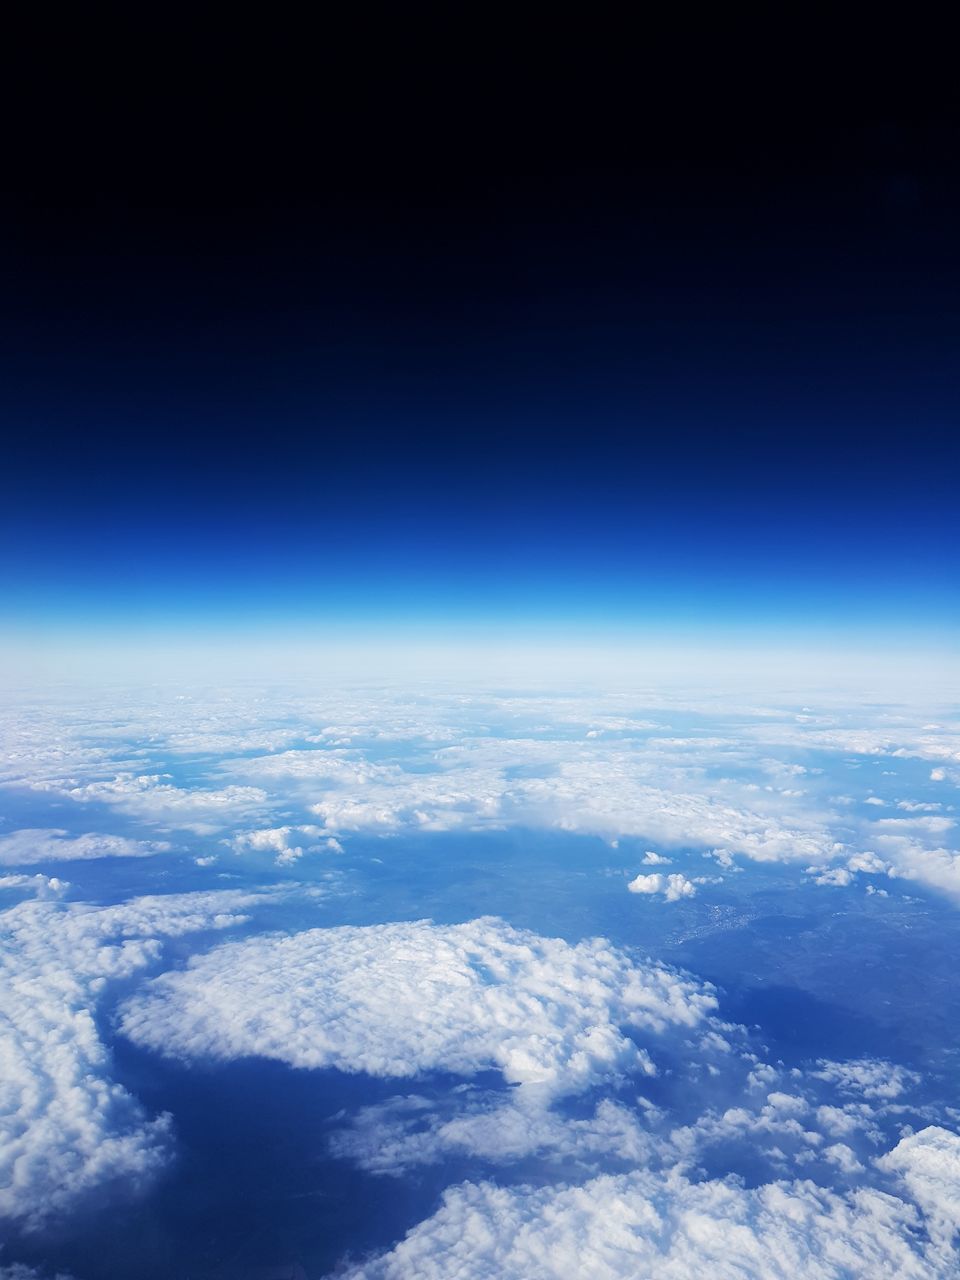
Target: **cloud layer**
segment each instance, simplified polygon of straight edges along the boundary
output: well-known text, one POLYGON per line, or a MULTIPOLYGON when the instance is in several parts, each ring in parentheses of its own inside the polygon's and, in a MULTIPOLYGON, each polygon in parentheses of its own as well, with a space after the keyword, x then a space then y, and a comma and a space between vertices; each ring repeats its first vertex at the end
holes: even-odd
POLYGON ((312 930, 287 937, 258 937, 222 946, 192 961, 186 970, 160 976, 122 1005, 120 1027, 135 1042, 168 1054, 225 1059, 254 1055, 278 1059, 297 1067, 328 1067, 402 1079, 435 1069, 469 1076, 486 1069, 500 1070, 505 1081, 547 1094, 576 1092, 617 1071, 653 1071, 649 1055, 620 1030, 626 1025, 654 1034, 673 1024, 694 1028, 717 1006, 712 992, 663 966, 640 963, 600 938, 573 946, 486 918, 445 928, 425 922, 312 930))
MULTIPOLYGON (((222 836, 237 849, 257 852, 271 831, 281 864, 324 849, 327 839, 528 827, 604 837, 649 838, 671 849, 713 851, 720 860, 797 863, 815 868, 818 884, 873 891, 865 875, 890 875, 926 884, 960 898, 960 855, 952 813, 960 756, 960 721, 942 708, 886 707, 865 699, 852 706, 821 690, 806 706, 782 697, 762 706, 692 689, 523 694, 421 690, 416 697, 397 689, 317 690, 308 693, 190 693, 144 705, 40 707, 0 714, 7 754, 0 762, 0 782, 83 807, 111 811, 147 828, 222 836), (200 767, 184 780, 177 761, 200 756, 200 767), (894 783, 876 784, 901 774, 912 779, 903 789, 894 783), (880 868, 852 864, 866 855, 878 859, 880 868)), ((36 856, 88 856, 89 834, 67 850, 53 820, 36 856)), ((106 837, 102 853, 142 852, 147 846, 135 835, 106 837)), ((12 833, 7 857, 32 857, 28 844, 12 833)))
POLYGON ((943 1228, 944 1212, 960 1201, 960 1137, 930 1128, 899 1144, 886 1158, 890 1171, 901 1171, 906 1197, 872 1189, 837 1195, 808 1181, 779 1182, 748 1189, 736 1181, 693 1182, 678 1171, 666 1174, 638 1171, 618 1176, 601 1176, 576 1186, 503 1188, 490 1183, 466 1183, 446 1191, 440 1211, 415 1228, 393 1250, 346 1273, 353 1280, 564 1280, 577 1275, 597 1280, 633 1280, 642 1275, 663 1280, 873 1280, 944 1280, 960 1261, 943 1228))
MULTIPOLYGON (((603 939, 570 943, 541 934, 557 928, 579 937, 578 884, 593 915, 583 929, 668 940, 701 956, 714 933, 741 927, 756 902, 796 891, 813 917, 843 910, 860 893, 858 924, 907 931, 931 905, 914 884, 960 897, 957 803, 960 720, 943 709, 781 698, 761 706, 692 690, 546 693, 317 689, 191 691, 95 706, 82 700, 0 711, 0 778, 24 827, 0 834, 3 900, 36 896, 0 916, 6 935, 0 984, 0 1214, 32 1228, 98 1190, 145 1182, 171 1153, 171 1120, 149 1114, 114 1081, 94 1012, 116 979, 126 983, 116 1025, 137 1044, 188 1062, 265 1056, 298 1068, 329 1068, 399 1081, 393 1098, 377 1085, 356 1109, 328 1121, 329 1149, 372 1174, 413 1177, 426 1164, 470 1174, 406 1240, 354 1273, 372 1277, 690 1277, 941 1277, 957 1266, 958 1142, 933 1053, 909 1059, 915 1070, 818 1042, 799 1065, 780 1063, 758 1034, 720 1024, 712 988, 603 939), (421 921, 314 929, 296 891, 270 924, 289 930, 223 944, 207 932, 239 923, 265 896, 257 890, 133 899, 115 906, 70 903, 67 879, 119 897, 120 887, 285 877, 291 864, 316 879, 333 852, 355 903, 339 920, 405 918, 416 901, 460 921, 478 910, 464 875, 481 841, 435 838, 484 832, 487 846, 509 828, 511 848, 534 850, 531 863, 512 865, 502 884, 543 886, 535 934, 490 916, 454 925, 421 921), (163 940, 193 930, 198 943, 170 949, 179 966, 162 974, 163 940), (438 853, 464 861, 428 883, 438 853), (719 1178, 727 1170, 749 1171, 749 1184, 719 1178), (542 837, 554 831, 593 838, 576 842, 542 837)), ((493 876, 483 886, 484 909, 512 911, 493 876)), ((770 925, 769 963, 791 981, 770 925)))

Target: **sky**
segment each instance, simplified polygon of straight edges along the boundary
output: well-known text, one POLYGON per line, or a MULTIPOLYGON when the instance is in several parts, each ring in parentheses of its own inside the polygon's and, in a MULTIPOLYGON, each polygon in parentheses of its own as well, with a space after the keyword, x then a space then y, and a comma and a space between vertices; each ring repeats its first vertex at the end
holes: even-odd
POLYGON ((484 631, 662 637, 827 632, 949 645, 957 624, 956 525, 956 116, 937 86, 867 68, 852 80, 842 41, 824 57, 816 93, 805 83, 802 60, 751 62, 746 80, 717 56, 707 31, 688 43, 651 30, 644 48, 610 55, 606 75, 562 45, 532 64, 518 48, 455 45, 440 64, 425 46, 401 61, 377 49, 276 75, 267 53, 252 84, 233 45, 187 55, 174 101, 162 98, 164 36, 101 83, 66 57, 48 93, 26 76, 20 101, 29 128, 13 149, 2 202, 4 491, 2 591, 9 644, 74 643, 76 638, 274 630, 484 631))
POLYGON ((50 15, 0 78, 7 93, 0 198, 0 1280, 569 1280, 701 1280, 944 1280, 960 1271, 960 946, 957 329, 960 123, 952 42, 896 13, 890 25, 719 11, 709 18, 552 13, 528 34, 517 16, 364 7, 308 33, 265 11, 212 21, 142 7, 119 14, 50 15))

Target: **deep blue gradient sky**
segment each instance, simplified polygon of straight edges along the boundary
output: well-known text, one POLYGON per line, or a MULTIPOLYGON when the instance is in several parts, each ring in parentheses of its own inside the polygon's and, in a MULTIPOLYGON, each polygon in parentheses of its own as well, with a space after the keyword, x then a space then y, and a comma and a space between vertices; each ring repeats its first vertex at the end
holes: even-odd
POLYGON ((802 76, 773 64, 734 90, 704 41, 678 84, 647 50, 642 89, 626 55, 571 87, 562 62, 529 66, 503 53, 489 84, 480 54, 427 76, 378 60, 306 79, 273 73, 238 95, 237 66, 199 63, 173 102, 152 95, 163 58, 119 72, 121 84, 74 96, 69 66, 54 96, 34 94, 23 176, 8 177, 3 213, 5 475, 1 591, 14 626, 139 628, 316 620, 355 622, 559 621, 596 626, 853 626, 944 633, 957 621, 957 224, 956 117, 949 104, 880 79, 872 93, 850 83, 842 56, 814 93, 802 76))

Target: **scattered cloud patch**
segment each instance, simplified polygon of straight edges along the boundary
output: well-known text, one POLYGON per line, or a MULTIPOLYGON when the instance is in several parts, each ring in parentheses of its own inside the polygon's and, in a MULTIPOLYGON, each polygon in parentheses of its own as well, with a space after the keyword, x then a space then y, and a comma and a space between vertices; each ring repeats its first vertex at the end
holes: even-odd
POLYGON ((69 883, 57 877, 51 877, 39 872, 32 875, 24 874, 7 875, 0 877, 0 890, 25 892, 32 893, 39 899, 60 898, 71 888, 69 883))
POLYGON ((667 902, 673 902, 696 895, 696 885, 684 875, 679 873, 664 874, 659 872, 650 874, 640 874, 627 884, 627 888, 631 893, 647 895, 662 895, 667 902))
POLYGON ((524 1099, 522 1091, 513 1091, 507 1101, 479 1090, 473 1096, 456 1095, 456 1105, 445 1109, 418 1095, 395 1098, 360 1110, 347 1127, 335 1132, 330 1141, 332 1155, 349 1160, 372 1174, 398 1177, 417 1166, 465 1156, 492 1164, 510 1164, 533 1156, 554 1164, 575 1160, 580 1168, 605 1167, 613 1163, 630 1166, 650 1161, 656 1146, 638 1111, 609 1098, 601 1099, 590 1116, 579 1118, 565 1117, 550 1109, 524 1099))
POLYGON ((244 831, 223 842, 239 854, 250 852, 266 852, 275 854, 276 865, 282 866, 292 864, 301 858, 305 852, 342 852, 342 846, 339 841, 325 835, 321 828, 311 825, 293 827, 286 825, 281 827, 244 831), (292 841, 305 838, 312 842, 304 845, 292 841))
POLYGON ((0 865, 21 866, 53 861, 87 860, 108 857, 145 857, 168 851, 171 847, 168 842, 138 840, 115 835, 92 833, 70 836, 66 830, 55 828, 26 828, 0 837, 0 865))
POLYGON ((873 1100, 891 1100, 903 1094, 907 1088, 919 1082, 920 1078, 918 1074, 903 1067, 883 1060, 865 1058, 842 1062, 822 1060, 818 1064, 818 1070, 811 1072, 814 1078, 830 1082, 842 1092, 873 1100))
POLYGON ((211 834, 239 818, 263 808, 268 799, 267 793, 258 787, 230 786, 217 790, 181 788, 175 785, 162 774, 142 775, 123 773, 105 781, 96 781, 75 786, 62 782, 35 783, 35 789, 51 791, 80 804, 96 802, 109 805, 142 821, 161 826, 192 831, 198 834, 211 834))
POLYGON ((854 873, 846 867, 822 868, 813 866, 806 868, 805 873, 811 877, 814 883, 821 886, 842 887, 851 884, 854 878, 854 873))

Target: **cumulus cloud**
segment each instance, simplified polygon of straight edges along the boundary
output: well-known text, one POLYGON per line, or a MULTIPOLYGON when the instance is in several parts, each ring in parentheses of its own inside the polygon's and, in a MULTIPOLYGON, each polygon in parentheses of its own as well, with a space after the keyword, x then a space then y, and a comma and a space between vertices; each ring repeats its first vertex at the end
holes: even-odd
MULTIPOLYGON (((822 764, 796 758, 802 751, 859 757, 930 759, 946 779, 945 765, 960 759, 960 734, 951 716, 893 715, 866 704, 804 712, 704 698, 693 691, 642 695, 645 707, 672 710, 666 718, 638 714, 636 693, 581 693, 566 697, 425 691, 413 699, 384 689, 271 694, 268 710, 261 696, 180 697, 166 704, 48 719, 7 717, 11 748, 3 772, 8 780, 82 802, 105 803, 142 822, 204 834, 276 830, 291 823, 288 844, 274 853, 289 863, 308 847, 296 829, 293 803, 308 810, 329 840, 354 831, 381 834, 495 830, 514 825, 555 829, 605 838, 638 837, 672 847, 714 850, 721 858, 827 865, 875 842, 856 837, 877 827, 862 813, 835 815, 840 799, 821 783, 822 764), (219 753, 198 785, 183 786, 163 772, 167 752, 219 753), (189 705, 191 726, 183 727, 184 705, 189 705), (685 727, 667 723, 676 711, 685 727), (804 778, 804 792, 791 785, 796 777, 804 778)), ((953 892, 959 881, 947 858, 950 842, 942 837, 928 857, 932 831, 880 828, 877 837, 914 842, 900 860, 878 845, 879 852, 916 880, 953 892)), ((883 799, 866 785, 848 800, 853 811, 883 799)))
MULTIPOLYGON (((882 859, 873 850, 866 850, 848 857, 844 866, 827 867, 814 865, 806 868, 804 873, 811 877, 814 883, 824 886, 842 887, 852 884, 858 874, 871 875, 886 875, 895 878, 898 874, 909 875, 909 869, 903 859, 904 870, 900 873, 893 864, 882 859)), ((886 896, 886 891, 877 889, 872 885, 867 885, 867 893, 879 892, 886 896)), ((886 842, 884 836, 876 836, 876 840, 883 847, 886 842)))
POLYGON ((856 1186, 854 1175, 863 1174, 861 1181, 874 1181, 863 1172, 881 1151, 903 1133, 903 1118, 907 1114, 930 1123, 943 1119, 943 1113, 919 1103, 921 1076, 900 1065, 871 1057, 844 1061, 822 1060, 805 1068, 758 1061, 745 1045, 735 1045, 713 1096, 720 1100, 734 1099, 732 1105, 708 1107, 663 1137, 689 1173, 722 1160, 735 1169, 747 1160, 757 1181, 762 1169, 768 1178, 808 1174, 814 1169, 819 1180, 832 1186, 840 1173, 856 1186), (737 1060, 750 1064, 745 1082, 737 1084, 737 1060))
POLYGON ((57 898, 63 896, 70 888, 69 883, 57 877, 51 877, 41 873, 31 875, 23 874, 0 876, 0 890, 32 892, 37 898, 57 898))
POLYGON ((847 886, 853 882, 854 876, 853 871, 845 867, 824 868, 815 866, 806 868, 805 874, 809 875, 817 885, 823 886, 840 887, 847 886))
POLYGON ((943 839, 956 828, 956 823, 951 819, 926 815, 907 819, 888 819, 872 824, 871 841, 888 861, 887 872, 889 876, 912 880, 942 891, 955 898, 960 898, 960 852, 943 844, 943 839))
POLYGON ((662 895, 667 902, 674 902, 696 894, 696 885, 681 873, 664 874, 660 872, 650 874, 639 874, 626 886, 631 893, 647 895, 662 895))
POLYGON ((413 1094, 361 1109, 348 1126, 333 1134, 329 1145, 334 1156, 348 1159, 374 1174, 400 1176, 413 1166, 435 1163, 447 1158, 467 1156, 495 1164, 509 1164, 535 1155, 553 1164, 574 1159, 581 1168, 645 1164, 653 1158, 656 1143, 636 1111, 610 1098, 601 1099, 590 1116, 579 1118, 565 1117, 528 1099, 517 1089, 504 1102, 503 1097, 480 1090, 469 1096, 457 1092, 454 1105, 445 1107, 413 1094))
POLYGON ((342 852, 342 845, 333 837, 325 837, 321 828, 311 825, 293 827, 287 825, 274 828, 266 828, 240 832, 225 843, 238 854, 249 852, 267 852, 275 854, 276 865, 289 865, 300 859, 306 851, 342 852), (306 838, 312 842, 305 846, 291 841, 292 836, 294 840, 306 838))
POLYGON ((627 1026, 655 1034, 670 1025, 695 1027, 717 1006, 711 991, 666 967, 641 963, 602 939, 570 944, 512 928, 492 917, 456 926, 438 926, 425 922, 311 930, 290 936, 257 937, 219 947, 192 961, 184 971, 160 976, 122 1005, 120 1028, 135 1042, 171 1055, 220 1059, 259 1055, 302 1067, 327 1067, 401 1079, 437 1069, 468 1077, 486 1068, 500 1070, 505 1080, 546 1096, 580 1091, 618 1071, 653 1072, 652 1059, 621 1028, 627 1026))
POLYGON ((843 849, 816 814, 793 813, 789 825, 776 815, 734 803, 726 796, 653 785, 650 777, 664 773, 646 758, 622 749, 599 746, 578 747, 576 756, 568 743, 498 742, 436 752, 436 769, 431 773, 406 771, 393 765, 367 769, 362 786, 338 786, 309 808, 331 833, 471 830, 517 825, 543 827, 613 838, 631 835, 657 839, 666 844, 723 848, 758 861, 830 859, 843 849), (514 756, 540 764, 541 776, 517 776, 509 771, 514 756))
POLYGON ((169 850, 170 846, 167 842, 138 840, 116 835, 93 833, 70 836, 66 830, 55 828, 28 828, 15 831, 0 837, 0 865, 30 865, 50 861, 84 860, 108 857, 146 857, 169 850))
POLYGON ((898 1175, 912 1197, 921 1208, 930 1226, 931 1234, 945 1246, 949 1246, 960 1229, 960 1136, 941 1127, 933 1126, 903 1138, 892 1151, 877 1161, 878 1167, 898 1175))
POLYGON ((794 1176, 815 1166, 822 1180, 862 1173, 892 1132, 900 1132, 904 1107, 897 1101, 919 1082, 915 1074, 876 1060, 821 1064, 822 1070, 787 1069, 756 1061, 737 1033, 731 1043, 716 1034, 716 1022, 694 1042, 682 1035, 673 1038, 671 1077, 657 1107, 642 1096, 604 1096, 589 1114, 569 1107, 550 1110, 523 1089, 500 1091, 463 1086, 446 1094, 399 1096, 363 1109, 343 1123, 331 1138, 332 1152, 378 1174, 399 1175, 410 1167, 466 1156, 494 1165, 525 1159, 601 1172, 636 1166, 668 1168, 679 1162, 688 1173, 706 1162, 747 1160, 755 1170, 765 1165, 768 1177, 794 1176), (738 1098, 737 1105, 700 1110, 707 1098, 738 1098), (677 1128, 678 1108, 692 1112, 695 1118, 677 1128))
POLYGON ((692 1182, 678 1170, 664 1174, 639 1170, 618 1176, 603 1175, 576 1186, 502 1188, 489 1183, 465 1183, 446 1191, 440 1209, 386 1254, 348 1270, 351 1280, 508 1280, 565 1280, 572 1276, 590 1276, 592 1280, 632 1280, 641 1275, 666 1280, 702 1280, 703 1276, 748 1280, 896 1280, 942 1280, 960 1261, 952 1245, 938 1231, 944 1191, 960 1200, 960 1180, 952 1164, 960 1137, 930 1128, 915 1136, 916 1149, 892 1157, 897 1166, 919 1167, 937 1153, 936 1191, 924 1181, 916 1202, 867 1188, 843 1196, 805 1181, 777 1182, 750 1189, 735 1181, 692 1182))
POLYGON ((853 1150, 847 1145, 843 1143, 835 1143, 826 1147, 822 1153, 823 1158, 836 1166, 845 1174, 852 1175, 863 1172, 864 1167, 853 1150))
POLYGON ((162 939, 198 930, 221 929, 244 921, 247 911, 263 899, 261 894, 223 891, 139 898, 110 908, 42 901, 24 901, 0 916, 0 1218, 18 1219, 33 1227, 89 1190, 111 1181, 134 1187, 157 1170, 167 1153, 169 1121, 165 1116, 149 1119, 133 1097, 110 1079, 110 1056, 98 1033, 93 1011, 107 981, 128 977, 159 959, 162 939))
POLYGON ((233 785, 218 790, 181 788, 172 783, 166 775, 121 773, 111 779, 74 785, 62 781, 34 783, 35 789, 54 792, 80 804, 97 802, 113 806, 120 812, 157 825, 187 830, 200 834, 211 834, 239 818, 263 808, 269 797, 261 788, 233 785))
MULTIPOLYGON (((297 1066, 328 1066, 402 1079, 449 1071, 463 1078, 446 1096, 435 1080, 346 1118, 332 1139, 335 1151, 380 1174, 440 1160, 531 1161, 536 1178, 575 1177, 584 1185, 503 1191, 471 1185, 450 1191, 446 1207, 371 1268, 370 1275, 664 1275, 923 1276, 949 1274, 956 1135, 930 1128, 913 1135, 900 1125, 944 1118, 916 1105, 914 1073, 871 1059, 794 1072, 725 1047, 731 1064, 717 1080, 722 1049, 710 989, 600 942, 571 945, 485 920, 459 926, 387 925, 254 939, 219 948, 134 992, 121 1009, 124 1029, 139 1043, 189 1059, 263 1054, 297 1066), (707 1168, 750 1168, 756 1188, 699 1179, 707 1168), (491 1069, 513 1084, 481 1088, 473 1074, 491 1069), (663 1120, 631 1094, 655 1088, 663 1120), (813 1172, 826 1187, 788 1180, 813 1172)), ((105 806, 137 822, 218 835, 221 865, 246 873, 225 851, 289 863, 347 833, 493 832, 513 825, 638 842, 631 890, 677 902, 705 879, 668 873, 673 849, 701 849, 721 861, 793 862, 826 885, 886 874, 960 893, 960 863, 950 802, 960 739, 951 717, 861 706, 807 708, 734 706, 729 699, 634 693, 516 696, 479 692, 297 691, 289 695, 204 694, 163 705, 41 711, 9 716, 0 779, 96 813, 105 806), (171 755, 207 753, 172 776, 171 755), (929 784, 907 757, 934 765, 929 784)), ((165 1158, 167 1129, 114 1084, 90 1012, 105 981, 155 967, 170 898, 163 908, 74 909, 49 898, 15 908, 49 915, 10 934, 20 969, 0 991, 0 1008, 11 1020, 4 1043, 0 1173, 17 1170, 4 1190, 14 1215, 28 1219, 120 1174, 135 1184, 165 1158)), ((23 871, 47 859, 142 855, 162 845, 115 836, 68 836, 53 815, 42 828, 0 836, 0 861, 23 871)), ((250 910, 221 897, 180 912, 178 929, 226 927, 250 910)), ((0 881, 11 896, 60 893, 52 877, 17 874, 0 881)), ((193 861, 207 869, 216 857, 204 843, 193 861)))
POLYGON ((816 1113, 809 1100, 801 1094, 775 1090, 766 1094, 761 1105, 755 1106, 755 1099, 743 1098, 743 1105, 730 1107, 723 1111, 708 1111, 699 1116, 694 1124, 674 1130, 669 1141, 690 1165, 705 1147, 722 1146, 729 1156, 732 1144, 748 1143, 756 1156, 763 1155, 779 1166, 786 1165, 792 1157, 798 1164, 804 1164, 823 1144, 823 1136, 815 1126, 816 1113))
POLYGON ((842 1062, 820 1060, 817 1070, 811 1073, 814 1078, 830 1082, 843 1092, 857 1095, 864 1098, 889 1100, 900 1096, 909 1087, 919 1082, 920 1076, 916 1073, 896 1064, 880 1059, 864 1058, 842 1062))
POLYGON ((889 866, 872 851, 865 851, 854 855, 847 860, 847 866, 852 872, 870 874, 883 874, 889 871, 889 866))

